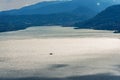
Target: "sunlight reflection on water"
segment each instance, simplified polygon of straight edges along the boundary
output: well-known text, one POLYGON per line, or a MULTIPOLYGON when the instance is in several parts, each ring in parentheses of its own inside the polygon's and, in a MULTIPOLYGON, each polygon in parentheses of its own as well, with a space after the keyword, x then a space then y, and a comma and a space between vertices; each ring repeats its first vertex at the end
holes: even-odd
POLYGON ((35 28, 31 28, 26 30, 3 33, 0 33, 0 53, 0 77, 28 77, 32 76, 43 77, 64 77, 73 76, 86 75, 90 75, 104 73, 110 73, 116 75, 120 75, 120 67, 116 67, 120 65, 120 58, 119 60, 120 54, 120 43, 119 34, 113 34, 113 33, 109 31, 105 31, 85 30, 77 30, 75 31, 71 28, 54 27, 46 28, 48 27, 40 28, 37 27, 35 30, 35 28), (50 57, 49 53, 53 53, 52 57, 51 55, 50 57), (44 34, 44 38, 43 35, 40 34, 44 34), (72 36, 72 37, 69 36, 73 35, 72 36), (70 33, 69 31, 70 28, 70 33), (57 36, 60 35, 59 37, 57 36))

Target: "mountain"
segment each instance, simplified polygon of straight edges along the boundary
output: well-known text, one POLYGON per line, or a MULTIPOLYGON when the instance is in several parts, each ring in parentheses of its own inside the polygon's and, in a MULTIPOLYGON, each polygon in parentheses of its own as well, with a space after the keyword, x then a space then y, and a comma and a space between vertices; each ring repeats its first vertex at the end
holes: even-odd
POLYGON ((24 29, 28 27, 35 26, 43 26, 50 25, 48 26, 57 25, 62 25, 64 26, 72 24, 80 20, 81 19, 77 16, 69 14, 61 13, 60 14, 56 14, 42 15, 8 15, 0 16, 0 21, 1 19, 0 24, 0 32, 11 31, 17 30, 24 29))
POLYGON ((5 11, 0 12, 0 32, 9 31, 17 30, 22 29, 24 29, 31 26, 36 26, 51 25, 55 25, 68 26, 72 24, 77 23, 77 22, 86 20, 92 17, 102 10, 108 6, 114 4, 108 1, 106 2, 103 0, 90 0, 92 1, 86 0, 74 0, 70 1, 64 0, 66 1, 50 1, 42 2, 32 5, 24 7, 20 9, 5 11))
POLYGON ((78 28, 89 28, 101 30, 113 30, 116 32, 114 33, 120 32, 120 5, 115 5, 108 7, 108 8, 101 12, 97 15, 91 19, 88 20, 83 22, 76 23, 74 26, 78 26, 78 28))
POLYGON ((64 1, 51 1, 41 2, 30 6, 24 7, 20 9, 6 11, 2 11, 0 14, 4 14, 15 15, 26 15, 30 14, 28 15, 35 14, 50 14, 61 13, 70 12, 74 10, 80 6, 82 6, 88 8, 97 13, 98 12, 102 10, 106 7, 112 4, 110 1, 105 2, 104 0, 89 0, 91 1, 87 0, 74 0, 68 1, 70 0, 66 1, 68 0, 64 1), (97 3, 100 3, 100 5, 97 5, 97 3))
POLYGON ((43 2, 42 2, 28 6, 23 7, 19 9, 15 9, 6 11, 2 11, 1 10, 0 15, 23 15, 27 14, 27 15, 29 14, 33 14, 34 11, 37 15, 39 13, 40 15, 40 12, 43 12, 39 9, 50 5, 52 5, 57 4, 62 2, 56 1, 45 1, 43 2))

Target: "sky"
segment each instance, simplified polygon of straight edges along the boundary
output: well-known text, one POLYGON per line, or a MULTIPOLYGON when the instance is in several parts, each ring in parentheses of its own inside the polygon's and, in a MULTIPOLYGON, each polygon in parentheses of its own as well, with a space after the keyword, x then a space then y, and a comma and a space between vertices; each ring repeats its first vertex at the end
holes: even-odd
MULTIPOLYGON (((0 0, 0 11, 10 10, 10 9, 17 9, 23 7, 23 6, 27 6, 32 4, 34 4, 39 2, 42 2, 42 1, 51 1, 51 0, 0 0)), ((120 0, 110 0, 115 2, 120 2, 120 0)), ((59 0, 59 1, 62 1, 62 0, 59 0)), ((98 5, 99 5, 99 2, 98 5)), ((53 0, 52 0, 53 1, 53 0)), ((55 1, 55 0, 54 0, 55 1)))
POLYGON ((21 7, 33 4, 44 1, 50 1, 48 0, 0 0, 0 11, 13 9, 17 8, 21 8, 21 7))

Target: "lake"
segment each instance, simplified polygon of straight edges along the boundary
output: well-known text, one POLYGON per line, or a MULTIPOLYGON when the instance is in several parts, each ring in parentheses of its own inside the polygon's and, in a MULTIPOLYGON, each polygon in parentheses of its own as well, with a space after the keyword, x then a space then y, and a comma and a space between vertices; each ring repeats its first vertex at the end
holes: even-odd
POLYGON ((76 80, 78 78, 83 80, 87 80, 91 79, 93 80, 94 75, 95 76, 94 80, 98 80, 96 76, 99 76, 104 77, 105 80, 112 77, 115 80, 119 80, 120 72, 120 34, 114 34, 113 31, 93 30, 86 29, 76 30, 71 27, 50 26, 46 26, 38 27, 40 26, 36 27, 32 27, 24 30, 0 33, 0 79, 7 80, 7 79, 24 80, 54 80, 76 80), (52 53, 52 55, 49 54, 52 53))

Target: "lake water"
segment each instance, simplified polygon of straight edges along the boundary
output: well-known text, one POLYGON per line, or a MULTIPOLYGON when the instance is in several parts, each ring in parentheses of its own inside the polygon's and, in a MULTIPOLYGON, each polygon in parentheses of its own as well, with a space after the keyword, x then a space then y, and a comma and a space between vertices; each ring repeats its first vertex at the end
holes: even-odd
POLYGON ((53 78, 64 78, 78 76, 94 75, 101 74, 105 74, 109 75, 120 76, 120 34, 115 34, 111 32, 113 31, 104 31, 81 29, 83 30, 75 30, 71 27, 66 27, 54 26, 52 27, 45 26, 41 27, 34 27, 23 30, 10 32, 0 33, 0 78, 21 78, 32 77, 53 78), (51 56, 50 53, 54 53, 51 56))

